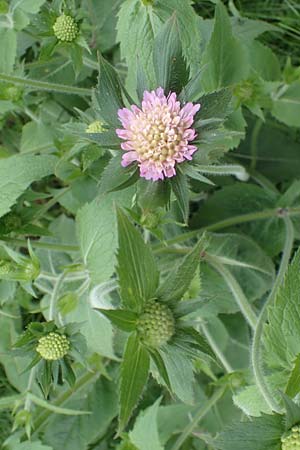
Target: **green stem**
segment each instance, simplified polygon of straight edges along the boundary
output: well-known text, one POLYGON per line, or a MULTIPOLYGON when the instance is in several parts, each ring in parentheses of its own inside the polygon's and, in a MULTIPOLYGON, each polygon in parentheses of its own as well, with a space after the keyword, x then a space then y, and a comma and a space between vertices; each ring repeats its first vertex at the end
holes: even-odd
MULTIPOLYGON (((69 400, 70 397, 79 391, 84 387, 90 383, 94 381, 95 378, 99 376, 99 372, 87 372, 80 378, 77 381, 73 387, 67 390, 62 394, 53 402, 54 406, 60 406, 69 400)), ((49 410, 47 410, 40 414, 34 423, 34 435, 44 426, 46 422, 53 412, 49 410)))
POLYGON ((240 310, 251 327, 252 329, 256 329, 257 319, 256 315, 254 312, 244 293, 236 279, 226 267, 218 261, 218 256, 205 254, 205 260, 209 262, 220 274, 223 278, 233 295, 240 310))
MULTIPOLYGON (((40 248, 53 251, 64 252, 70 253, 73 252, 78 252, 79 250, 79 246, 75 245, 61 244, 50 243, 37 241, 38 240, 31 240, 30 242, 33 248, 40 248)), ((6 236, 1 236, 0 241, 8 242, 17 246, 23 247, 27 247, 27 240, 5 237, 6 236)))
POLYGON ((64 196, 67 192, 71 190, 71 186, 68 186, 68 187, 61 189, 47 202, 40 208, 34 216, 33 219, 36 220, 37 220, 44 216, 44 215, 49 209, 55 205, 60 198, 64 196))
POLYGON ((19 77, 4 74, 0 72, 0 81, 20 85, 38 90, 45 90, 51 92, 84 96, 91 96, 93 91, 89 89, 55 83, 51 83, 43 81, 35 80, 19 77))
POLYGON ((51 321, 55 319, 55 313, 56 303, 59 292, 60 289, 67 274, 65 273, 67 272, 62 272, 58 277, 56 282, 55 283, 50 299, 49 311, 49 315, 48 320, 51 321))
MULTIPOLYGON (((228 218, 214 223, 206 226, 199 229, 184 233, 180 235, 165 241, 165 245, 157 244, 153 246, 155 253, 160 253, 166 245, 170 245, 182 242, 196 237, 202 234, 205 230, 210 231, 215 231, 240 224, 258 220, 262 220, 270 218, 279 216, 279 208, 275 208, 273 209, 265 210, 257 212, 249 213, 228 218)), ((300 207, 293 208, 287 208, 286 213, 289 217, 300 215, 300 207)))
POLYGON ((263 121, 260 119, 258 119, 255 124, 252 134, 251 139, 251 154, 252 158, 250 166, 252 170, 256 168, 257 156, 257 141, 260 131, 262 127, 263 121))
POLYGON ((199 422, 221 398, 226 390, 226 386, 222 386, 221 388, 216 391, 210 399, 206 402, 204 406, 201 406, 195 414, 191 422, 186 426, 181 434, 174 444, 171 448, 171 450, 180 450, 182 445, 192 432, 199 422))
POLYGON ((235 371, 234 370, 230 364, 212 335, 211 334, 207 326, 203 323, 202 322, 201 327, 203 332, 207 340, 215 354, 219 360, 222 364, 224 368, 227 373, 231 373, 235 371))
POLYGON ((281 410, 280 406, 276 400, 274 400, 274 396, 265 379, 263 369, 261 356, 263 333, 264 325, 267 319, 268 308, 272 304, 278 289, 284 278, 289 262, 293 248, 294 236, 294 230, 293 225, 289 217, 285 216, 283 219, 286 227, 286 238, 279 270, 271 292, 260 314, 254 335, 251 356, 254 376, 256 384, 264 398, 270 409, 276 412, 280 412, 281 410))

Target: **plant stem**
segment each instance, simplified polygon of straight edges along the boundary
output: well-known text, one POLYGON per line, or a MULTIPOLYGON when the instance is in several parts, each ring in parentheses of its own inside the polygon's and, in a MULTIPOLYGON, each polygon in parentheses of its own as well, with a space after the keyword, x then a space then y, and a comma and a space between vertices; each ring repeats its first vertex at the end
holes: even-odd
POLYGON ((200 420, 204 417, 217 402, 223 395, 226 389, 226 386, 223 386, 215 392, 212 397, 208 400, 204 406, 201 406, 195 414, 192 420, 185 428, 174 444, 171 448, 171 450, 180 450, 182 445, 192 432, 197 425, 200 420))
MULTIPOLYGON (((30 242, 33 248, 40 248, 54 251, 71 253, 72 252, 78 252, 79 250, 79 246, 75 245, 61 244, 50 243, 37 241, 38 240, 31 240, 30 242)), ((1 236, 0 241, 8 242, 12 244, 14 244, 21 247, 27 247, 27 240, 20 239, 16 238, 11 238, 3 236, 1 236)))
MULTIPOLYGON (((80 378, 79 378, 73 387, 67 390, 56 399, 53 403, 56 406, 60 406, 66 402, 71 396, 79 391, 84 387, 90 383, 94 381, 95 378, 99 376, 99 372, 87 372, 80 378)), ((34 423, 34 435, 44 426, 49 417, 54 412, 47 410, 40 414, 34 423)))
POLYGON ((0 72, 0 81, 17 84, 17 85, 21 85, 38 90, 45 90, 51 92, 84 96, 92 96, 92 90, 90 89, 82 88, 74 86, 70 86, 56 83, 51 83, 43 81, 35 80, 19 77, 4 74, 0 72))
POLYGON ((51 321, 55 319, 55 311, 56 303, 60 288, 66 276, 66 272, 62 272, 57 279, 56 284, 55 282, 54 286, 50 300, 49 311, 49 315, 48 320, 51 321))
POLYGON ((229 362, 218 345, 214 338, 211 334, 206 324, 202 323, 201 326, 203 332, 206 338, 212 349, 222 364, 224 368, 227 373, 231 373, 235 371, 234 370, 229 362))
POLYGON ((254 375, 256 384, 264 398, 270 409, 276 412, 280 412, 281 408, 277 401, 275 400, 272 392, 266 382, 263 371, 261 356, 263 333, 263 329, 267 316, 269 306, 272 304, 278 289, 284 278, 292 252, 294 239, 294 229, 291 220, 288 216, 283 217, 286 228, 286 238, 279 270, 271 292, 260 314, 254 334, 251 357, 254 375))
POLYGON ((238 305, 240 310, 251 327, 252 329, 256 328, 257 321, 257 317, 243 291, 235 278, 227 268, 222 264, 218 261, 218 257, 206 254, 204 259, 209 262, 220 274, 223 278, 227 285, 231 291, 238 305))
MULTIPOLYGON (((203 227, 199 229, 184 233, 180 235, 165 241, 165 245, 157 244, 152 246, 156 253, 160 253, 160 251, 168 245, 179 243, 196 237, 202 234, 205 230, 210 231, 215 231, 240 224, 258 220, 262 220, 274 217, 278 217, 279 215, 280 208, 275 208, 273 209, 265 210, 231 217, 214 223, 203 227)), ((286 215, 291 216, 289 217, 300 215, 300 207, 296 207, 292 208, 286 208, 286 215)))

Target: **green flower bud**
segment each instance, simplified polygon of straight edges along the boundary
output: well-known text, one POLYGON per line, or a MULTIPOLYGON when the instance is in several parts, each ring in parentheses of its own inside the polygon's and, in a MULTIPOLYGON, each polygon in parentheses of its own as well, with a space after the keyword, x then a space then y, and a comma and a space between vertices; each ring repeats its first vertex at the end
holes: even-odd
POLYGON ((13 213, 8 213, 0 219, 0 234, 7 234, 11 232, 12 231, 19 229, 22 225, 22 221, 20 217, 17 214, 13 213))
POLYGON ((48 360, 58 360, 63 358, 67 354, 70 347, 70 343, 66 336, 53 332, 51 332, 45 336, 41 337, 38 342, 38 346, 36 347, 36 351, 40 354, 43 359, 48 360))
POLYGON ((298 425, 299 426, 294 426, 290 431, 283 436, 282 435, 281 442, 282 443, 281 448, 283 450, 300 450, 300 426, 298 425))
POLYGON ((14 267, 15 267, 13 263, 9 261, 5 260, 0 260, 0 279, 3 278, 5 279, 7 275, 8 276, 14 271, 14 267))
POLYGON ((144 310, 139 319, 137 325, 137 332, 142 343, 151 347, 159 347, 167 342, 173 335, 175 331, 175 321, 171 310, 165 305, 156 301, 148 301, 145 306, 144 310))
POLYGON ((38 260, 37 259, 35 260, 28 260, 22 267, 23 274, 25 281, 30 281, 34 280, 39 276, 40 272, 40 265, 38 260))
POLYGON ((153 5, 154 4, 154 0, 142 0, 142 3, 146 6, 153 5))
POLYGON ((89 124, 89 125, 86 129, 86 133, 102 133, 104 131, 103 124, 101 121, 97 120, 89 124))
POLYGON ((254 87, 252 82, 247 80, 248 81, 244 81, 236 86, 234 93, 238 98, 240 101, 245 102, 246 102, 253 98, 255 92, 254 91, 254 87))
POLYGON ((141 223, 145 228, 152 229, 157 228, 160 223, 161 219, 161 214, 158 212, 152 211, 148 211, 143 213, 141 219, 141 223))
POLYGON ((63 14, 57 18, 55 23, 53 27, 54 33, 58 40, 65 42, 71 42, 75 40, 79 32, 78 26, 73 17, 63 14))

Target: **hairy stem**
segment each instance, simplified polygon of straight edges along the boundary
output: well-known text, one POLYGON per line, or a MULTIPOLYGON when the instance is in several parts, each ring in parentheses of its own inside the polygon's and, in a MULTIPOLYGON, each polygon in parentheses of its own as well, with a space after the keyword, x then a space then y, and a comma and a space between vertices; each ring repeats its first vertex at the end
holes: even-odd
POLYGON ((0 73, 0 81, 20 85, 37 90, 43 90, 51 92, 84 96, 91 96, 93 91, 89 89, 55 83, 51 83, 43 81, 29 79, 21 77, 13 76, 0 73))
POLYGON ((281 408, 277 401, 274 398, 274 396, 265 379, 263 369, 261 356, 263 332, 263 328, 267 318, 268 308, 272 303, 279 287, 283 280, 287 269, 293 248, 294 236, 294 229, 291 220, 287 215, 283 219, 285 223, 286 231, 286 238, 279 270, 271 292, 260 314, 254 334, 251 357, 254 375, 256 384, 264 398, 270 409, 276 412, 280 412, 281 408))
POLYGON ((217 343, 214 338, 211 334, 206 324, 202 323, 201 326, 203 333, 211 347, 217 357, 223 366, 226 372, 230 373, 234 372, 234 370, 217 343))
POLYGON ((57 279, 57 281, 55 282, 51 297, 50 296, 49 315, 48 320, 51 321, 55 319, 55 315, 56 303, 58 297, 59 291, 66 276, 66 272, 62 272, 57 279))
POLYGON ((226 267, 218 261, 218 257, 206 254, 204 259, 209 262, 220 274, 223 278, 233 295, 240 310, 251 327, 252 329, 256 329, 257 319, 256 315, 253 310, 253 309, 236 279, 226 267))
POLYGON ((191 421, 185 428, 175 443, 171 448, 171 450, 180 450, 181 446, 193 431, 196 426, 200 420, 204 417, 223 395, 226 389, 226 386, 222 386, 221 388, 216 391, 210 399, 206 402, 204 406, 202 405, 196 413, 191 421))

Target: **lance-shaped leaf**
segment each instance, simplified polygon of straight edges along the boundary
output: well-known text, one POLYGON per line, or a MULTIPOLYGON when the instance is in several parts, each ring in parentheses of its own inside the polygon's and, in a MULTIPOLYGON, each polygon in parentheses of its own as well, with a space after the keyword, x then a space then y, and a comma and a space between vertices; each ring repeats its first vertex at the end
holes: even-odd
POLYGON ((187 223, 189 214, 189 187, 187 177, 183 174, 181 170, 177 169, 177 173, 176 176, 172 177, 170 181, 171 183, 172 189, 176 197, 178 204, 184 223, 187 223))
POLYGON ((124 331, 134 331, 138 317, 139 316, 135 313, 131 311, 126 310, 108 309, 99 309, 101 313, 105 316, 115 325, 119 328, 124 331))
POLYGON ((131 415, 133 410, 136 405, 148 378, 149 367, 150 359, 147 351, 140 343, 138 338, 134 333, 128 339, 121 367, 120 399, 119 428, 121 432, 126 425, 131 415))
POLYGON ((180 265, 172 270, 169 275, 164 281, 157 291, 156 295, 159 299, 163 301, 180 300, 189 287, 195 275, 198 266, 200 261, 200 254, 201 250, 205 244, 205 237, 201 239, 190 253, 186 255, 180 265))
POLYGON ((95 100, 102 118, 103 118, 106 123, 115 127, 120 125, 117 114, 118 110, 124 106, 122 97, 120 80, 114 68, 100 55, 99 58, 99 78, 98 85, 95 91, 95 100))
POLYGON ((295 403, 286 395, 283 393, 281 393, 286 411, 286 416, 285 425, 287 430, 291 429, 294 425, 298 425, 300 422, 300 406, 295 403))
POLYGON ((179 93, 188 80, 188 73, 184 59, 182 55, 182 47, 180 39, 179 27, 176 15, 174 14, 165 24, 156 38, 154 44, 153 58, 156 77, 157 85, 163 87, 166 93, 174 91, 179 93))
POLYGON ((157 268, 156 263, 149 247, 143 240, 141 235, 122 210, 117 209, 119 249, 117 257, 118 263, 117 271, 119 278, 120 292, 123 304, 127 308, 137 312, 141 311, 143 305, 145 301, 153 298, 158 285, 159 275, 157 268))
POLYGON ((281 450, 281 436, 285 433, 284 416, 276 414, 274 415, 262 415, 261 417, 253 418, 251 421, 236 423, 229 427, 218 436, 214 443, 215 448, 221 450, 281 450))

